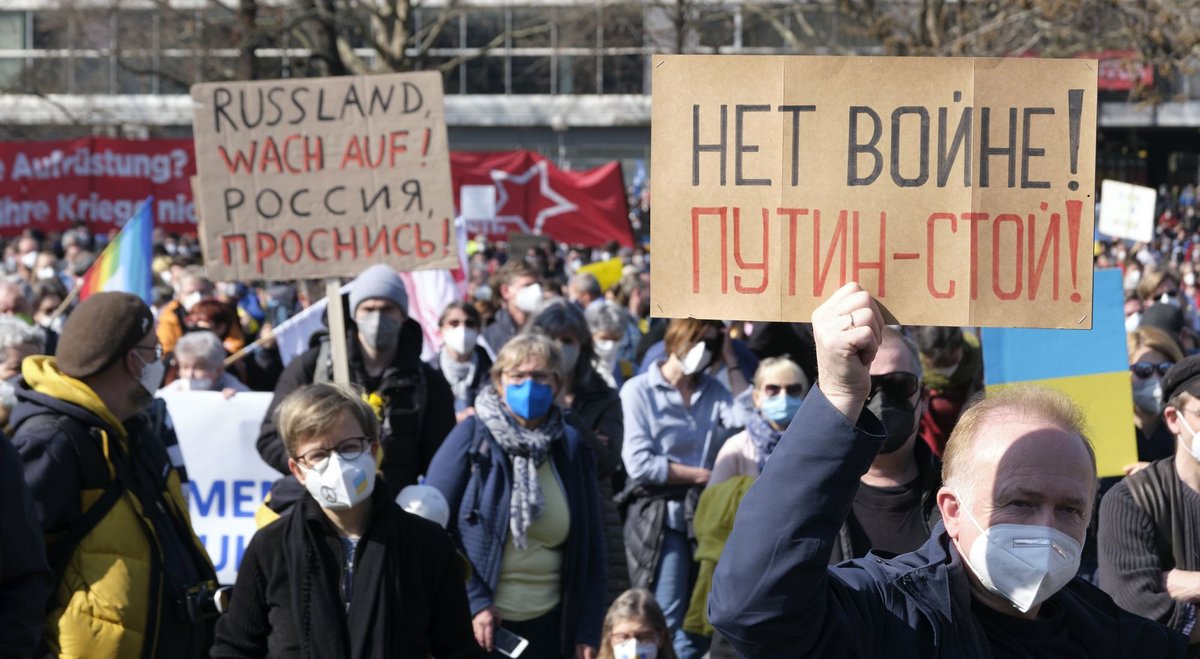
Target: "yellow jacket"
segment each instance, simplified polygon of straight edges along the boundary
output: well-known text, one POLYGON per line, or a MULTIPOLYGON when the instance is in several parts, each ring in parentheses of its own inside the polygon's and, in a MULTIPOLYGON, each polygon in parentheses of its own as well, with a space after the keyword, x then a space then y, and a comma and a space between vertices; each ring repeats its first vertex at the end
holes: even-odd
MULTIPOLYGON (((175 596, 167 588, 169 569, 154 521, 145 513, 144 506, 159 506, 177 529, 186 529, 186 537, 180 539, 192 568, 208 586, 215 586, 215 575, 202 544, 191 529, 179 477, 175 469, 168 469, 163 489, 153 489, 145 478, 121 477, 125 489, 110 511, 80 540, 62 568, 53 605, 46 622, 45 635, 50 649, 59 657, 126 658, 175 655, 178 639, 164 629, 164 619, 172 619, 175 596)), ((130 456, 128 430, 86 384, 60 372, 53 357, 30 357, 23 362, 24 382, 14 414, 14 443, 26 461, 26 478, 34 492, 56 487, 63 493, 78 492, 82 515, 101 497, 109 481, 150 463, 168 465, 165 449, 155 439, 135 433, 135 447, 145 455, 130 456), (37 454, 77 455, 78 469, 38 472, 37 454), (43 417, 36 423, 26 423, 31 417, 43 417), (80 475, 82 482, 71 482, 80 475)), ((48 548, 59 534, 47 533, 48 548)))

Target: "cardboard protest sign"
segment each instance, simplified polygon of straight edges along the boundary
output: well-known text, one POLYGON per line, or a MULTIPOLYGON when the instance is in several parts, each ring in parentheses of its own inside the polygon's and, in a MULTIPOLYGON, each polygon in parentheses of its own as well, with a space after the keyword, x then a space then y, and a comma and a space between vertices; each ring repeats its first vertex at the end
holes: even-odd
POLYGON ((256 530, 254 515, 274 481, 282 476, 265 463, 257 453, 255 446, 261 423, 272 398, 270 393, 247 392, 238 394, 227 400, 218 392, 179 391, 158 393, 166 403, 173 422, 188 473, 187 497, 192 524, 214 565, 220 583, 233 585, 244 552, 256 530))
POLYGON ((311 278, 353 275, 380 261, 401 270, 455 267, 457 260, 453 225, 454 212, 440 75, 428 72, 335 78, 199 84, 193 87, 196 161, 200 180, 198 203, 207 252, 207 271, 213 278, 241 280, 311 278))
POLYGON ((1153 241, 1157 192, 1152 188, 1106 179, 1101 182, 1100 207, 1098 229, 1101 234, 1147 243, 1153 241))
POLYGON ((800 321, 844 282, 856 280, 875 295, 890 321, 911 324, 1030 326, 1086 328, 1091 325, 1091 238, 1093 234, 1096 101, 1096 63, 1092 60, 837 57, 657 56, 653 64, 652 173, 653 315, 770 321, 800 321))
POLYGON ((1066 332, 1043 329, 984 329, 981 338, 984 355, 985 386, 989 389, 1020 384, 1034 384, 1058 390, 1070 396, 1085 414, 1089 436, 1096 453, 1099 477, 1123 475, 1123 467, 1138 461, 1134 423, 1132 390, 1128 362, 1124 321, 1122 277, 1119 269, 1104 269, 1095 272, 1095 325, 1087 332, 1066 332))

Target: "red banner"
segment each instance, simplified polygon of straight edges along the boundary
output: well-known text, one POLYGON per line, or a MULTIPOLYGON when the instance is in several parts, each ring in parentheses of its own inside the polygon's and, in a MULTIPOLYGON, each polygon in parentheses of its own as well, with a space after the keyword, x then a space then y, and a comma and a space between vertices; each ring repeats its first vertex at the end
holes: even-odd
MULTIPOLYGON (((155 226, 174 233, 195 233, 195 211, 189 179, 196 172, 192 140, 125 140, 105 138, 85 138, 71 141, 0 142, 0 237, 10 237, 30 228, 46 231, 61 231, 83 222, 96 234, 120 228, 146 196, 155 196, 155 226)), ((634 245, 621 172, 617 162, 581 172, 562 171, 538 154, 528 151, 450 153, 455 200, 459 214, 467 219, 472 234, 486 233, 492 239, 504 240, 511 232, 540 234, 565 243, 599 247, 612 239, 625 246, 634 245)))
POLYGON ((539 154, 529 151, 502 152, 451 152, 451 165, 455 200, 459 215, 466 220, 470 235, 485 234, 491 239, 504 240, 510 232, 545 235, 559 242, 597 247, 615 239, 621 246, 633 246, 633 236, 628 217, 628 208, 619 163, 613 162, 591 170, 572 172, 560 170, 539 154))
POLYGON ((192 140, 125 140, 105 138, 83 138, 79 140, 35 142, 0 142, 0 236, 14 236, 29 228, 45 231, 61 231, 83 222, 96 234, 122 227, 146 196, 155 196, 155 225, 176 233, 195 233, 196 227, 189 177, 195 174, 192 140))

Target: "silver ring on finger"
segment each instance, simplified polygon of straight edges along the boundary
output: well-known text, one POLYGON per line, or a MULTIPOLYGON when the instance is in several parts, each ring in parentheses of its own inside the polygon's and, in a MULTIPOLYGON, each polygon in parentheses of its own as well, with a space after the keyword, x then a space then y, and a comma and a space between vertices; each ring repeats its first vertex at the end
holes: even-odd
POLYGON ((852 311, 848 314, 849 320, 849 328, 847 329, 852 329, 856 327, 855 321, 854 320, 853 311, 852 311))

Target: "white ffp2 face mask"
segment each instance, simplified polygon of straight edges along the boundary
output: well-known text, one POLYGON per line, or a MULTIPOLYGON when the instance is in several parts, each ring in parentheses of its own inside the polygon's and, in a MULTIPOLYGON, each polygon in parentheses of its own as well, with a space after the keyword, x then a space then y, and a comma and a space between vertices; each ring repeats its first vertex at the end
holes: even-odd
POLYGON ((156 392, 161 384, 165 374, 166 368, 164 363, 160 360, 155 360, 151 362, 147 362, 136 352, 139 360, 143 361, 143 368, 140 374, 139 381, 142 388, 148 393, 152 395, 156 392))
POLYGON ((631 638, 623 642, 612 646, 614 659, 657 659, 657 646, 652 643, 639 643, 636 638, 631 638))
POLYGON ((477 344, 478 334, 476 330, 467 328, 463 324, 443 332, 443 344, 450 350, 457 354, 462 355, 468 354, 472 352, 477 344))
POLYGON ((1080 564, 1081 546, 1075 539, 1051 527, 1013 524, 996 524, 984 530, 971 513, 966 502, 959 496, 959 504, 966 516, 982 532, 973 544, 966 561, 974 574, 989 591, 1005 599, 1020 612, 1026 613, 1055 594, 1074 577, 1080 564))
POLYGON ((703 370, 711 363, 712 353, 708 349, 706 343, 702 341, 694 345, 685 356, 682 361, 684 374, 688 375, 692 375, 703 370))
POLYGON ((301 466, 305 474, 305 487, 321 507, 331 510, 343 510, 353 507, 367 498, 373 492, 376 468, 374 454, 369 450, 364 450, 362 454, 353 460, 345 460, 335 451, 330 453, 328 458, 314 468, 301 466))
MULTIPOLYGON (((1176 416, 1181 423, 1191 436, 1190 442, 1185 442, 1185 447, 1196 460, 1200 462, 1200 439, 1190 426, 1184 417, 1182 410, 1177 410, 1176 416)), ((1180 441, 1184 441, 1181 436, 1180 441)))
POLYGON ((540 308, 544 298, 544 294, 541 285, 536 283, 525 287, 518 291, 514 300, 517 308, 526 313, 536 313, 540 308))

